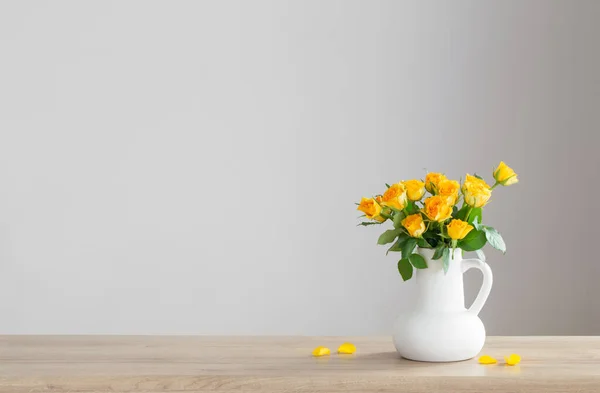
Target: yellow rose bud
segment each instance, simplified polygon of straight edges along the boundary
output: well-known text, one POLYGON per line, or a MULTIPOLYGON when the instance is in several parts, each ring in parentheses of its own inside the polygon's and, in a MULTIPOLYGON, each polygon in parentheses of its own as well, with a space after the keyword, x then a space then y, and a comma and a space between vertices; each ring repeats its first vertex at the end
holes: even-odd
POLYGON ((438 182, 438 195, 445 197, 450 205, 455 205, 458 199, 459 192, 460 188, 460 185, 458 181, 445 179, 438 182))
POLYGON ((424 214, 431 220, 441 222, 451 217, 452 211, 452 206, 448 204, 446 198, 445 198, 438 195, 430 197, 425 200, 425 205, 423 209, 424 214))
POLYGON ((408 199, 412 201, 419 201, 423 196, 425 192, 425 188, 424 187, 425 183, 419 180, 412 180, 404 181, 403 184, 406 188, 407 194, 408 199))
POLYGON ((463 185, 463 190, 467 184, 471 185, 475 185, 487 188, 491 188, 490 187, 485 181, 485 180, 469 174, 466 174, 466 178, 463 185))
POLYGON ((464 238, 474 227, 467 222, 457 219, 453 219, 447 226, 447 231, 449 236, 454 240, 460 240, 464 238))
POLYGON ((472 207, 481 207, 485 206, 488 202, 491 196, 491 190, 487 188, 484 188, 480 186, 469 186, 464 193, 464 199, 466 204, 472 207))
POLYGON ((482 207, 487 204, 491 196, 491 190, 488 184, 483 180, 471 175, 467 174, 466 179, 462 187, 462 191, 464 196, 465 203, 472 207, 482 207))
POLYGON ((402 210, 406 206, 407 200, 406 187, 401 183, 397 183, 390 186, 384 193, 381 199, 382 200, 381 205, 389 207, 396 210, 402 210))
POLYGON ((358 210, 363 212, 367 218, 381 222, 385 221, 385 218, 380 215, 382 209, 380 205, 372 198, 365 198, 363 197, 357 209, 358 210))
POLYGON ((446 176, 440 173, 436 173, 430 172, 431 173, 427 173, 425 180, 425 186, 427 190, 428 191, 433 194, 436 194, 437 192, 438 185, 440 181, 446 179, 446 176))
POLYGON ((408 216, 401 221, 401 223, 407 230, 410 236, 417 238, 421 236, 425 232, 426 228, 425 224, 422 218, 421 214, 414 214, 408 216))
MULTIPOLYGON (((392 210, 388 207, 382 207, 380 214, 380 216, 386 216, 390 217, 392 214, 392 210)), ((382 205, 382 197, 381 195, 377 195, 374 199, 381 207, 382 205)))
POLYGON ((500 184, 504 186, 508 186, 514 184, 518 182, 517 174, 515 173, 513 169, 508 166, 502 161, 501 161, 498 167, 494 170, 493 175, 496 181, 500 184))

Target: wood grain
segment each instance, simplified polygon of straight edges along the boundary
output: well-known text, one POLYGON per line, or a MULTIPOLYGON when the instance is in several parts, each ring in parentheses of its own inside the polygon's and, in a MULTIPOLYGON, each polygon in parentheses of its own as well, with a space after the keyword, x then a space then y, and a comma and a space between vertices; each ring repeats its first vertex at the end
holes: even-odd
POLYGON ((136 336, 0 336, 0 392, 210 392, 214 391, 263 392, 370 392, 453 392, 600 392, 600 337, 489 337, 483 352, 499 359, 513 352, 522 355, 521 366, 512 367, 503 365, 482 366, 475 359, 453 363, 419 363, 398 358, 389 337, 280 337, 136 336), (355 354, 313 358, 309 354, 315 346, 324 345, 335 351, 338 345, 346 341, 355 343, 359 351, 355 354))

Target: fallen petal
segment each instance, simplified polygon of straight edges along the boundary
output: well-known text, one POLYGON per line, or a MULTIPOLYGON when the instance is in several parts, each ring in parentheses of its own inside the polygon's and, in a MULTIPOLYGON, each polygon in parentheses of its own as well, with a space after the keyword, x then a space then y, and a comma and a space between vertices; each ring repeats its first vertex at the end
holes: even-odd
POLYGON ((356 348, 354 344, 347 342, 345 343, 343 343, 338 349, 338 353, 341 354, 352 354, 356 352, 356 348))
POLYGON ((312 355, 316 357, 330 355, 330 351, 329 348, 321 346, 318 346, 313 350, 312 355))
POLYGON ((498 361, 494 358, 488 355, 484 355, 479 358, 479 363, 482 364, 496 364, 497 362, 498 361))
POLYGON ((521 362, 521 358, 519 355, 515 354, 512 354, 508 356, 505 356, 505 361, 507 365, 512 366, 516 365, 521 362))

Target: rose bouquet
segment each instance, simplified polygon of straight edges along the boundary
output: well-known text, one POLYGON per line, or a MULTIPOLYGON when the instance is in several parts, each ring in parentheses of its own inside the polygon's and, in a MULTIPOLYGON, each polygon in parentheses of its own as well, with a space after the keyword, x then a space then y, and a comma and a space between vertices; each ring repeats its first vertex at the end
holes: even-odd
POLYGON ((433 260, 442 259, 443 269, 447 272, 454 249, 459 248, 465 251, 475 251, 481 260, 486 260, 481 249, 487 243, 504 253, 506 249, 504 241, 497 230, 482 223, 482 209, 490 200, 493 189, 499 185, 508 186, 518 182, 517 174, 502 161, 493 172, 495 183, 490 187, 481 176, 467 174, 462 185, 458 181, 449 179, 441 173, 427 173, 424 181, 415 179, 387 185, 387 190, 381 195, 362 199, 357 208, 369 221, 360 222, 361 226, 380 225, 390 220, 394 228, 386 230, 378 239, 378 244, 392 244, 387 252, 401 252, 401 258, 398 263, 398 269, 404 281, 409 280, 413 274, 413 268, 420 269, 428 268, 424 258, 415 252, 417 247, 434 249, 433 260), (432 195, 425 198, 427 192, 432 195))

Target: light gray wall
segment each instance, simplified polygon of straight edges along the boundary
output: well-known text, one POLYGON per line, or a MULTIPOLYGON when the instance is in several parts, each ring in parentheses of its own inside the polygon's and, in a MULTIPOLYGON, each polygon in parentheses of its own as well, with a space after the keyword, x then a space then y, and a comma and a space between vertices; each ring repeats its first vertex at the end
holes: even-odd
MULTIPOLYGON (((502 231, 510 249, 505 256, 488 251, 496 282, 482 316, 490 334, 600 334, 598 238, 600 221, 598 202, 600 70, 600 2, 588 1, 293 1, 85 1, 24 2, 15 0, 0 2, 0 333, 389 334, 394 317, 411 302, 415 282, 401 283, 395 259, 375 244, 379 229, 357 228, 354 202, 364 195, 380 192, 384 183, 425 175, 424 167, 456 177, 475 171, 490 178, 491 168, 503 159, 519 172, 521 184, 497 191, 484 219, 502 231)), ((467 277, 467 293, 472 297, 481 280, 475 272, 467 277)))

